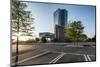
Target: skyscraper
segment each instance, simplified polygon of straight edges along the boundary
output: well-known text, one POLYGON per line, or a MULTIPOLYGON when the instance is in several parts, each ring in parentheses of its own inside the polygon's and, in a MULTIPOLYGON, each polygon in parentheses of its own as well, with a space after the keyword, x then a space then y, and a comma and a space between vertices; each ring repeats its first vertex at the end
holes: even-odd
POLYGON ((56 38, 60 41, 64 41, 65 37, 64 32, 64 28, 67 23, 68 13, 68 11, 64 9, 59 9, 61 8, 57 9, 54 13, 54 24, 55 38, 56 38))

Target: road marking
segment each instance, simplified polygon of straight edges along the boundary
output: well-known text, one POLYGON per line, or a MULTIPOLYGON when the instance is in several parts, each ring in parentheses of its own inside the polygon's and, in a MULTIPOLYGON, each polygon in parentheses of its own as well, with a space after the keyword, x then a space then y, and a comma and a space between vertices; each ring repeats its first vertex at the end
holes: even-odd
MULTIPOLYGON (((34 58, 36 58, 45 54, 49 53, 51 51, 46 51, 44 52, 39 54, 31 57, 25 59, 17 62, 17 64, 22 63, 26 61, 30 60, 34 58)), ((15 65, 15 63, 12 63, 12 65, 15 65)))
POLYGON ((89 55, 87 55, 88 60, 91 61, 91 57, 90 59, 89 55))
POLYGON ((67 53, 62 53, 59 55, 51 61, 48 63, 52 64, 50 63, 55 63, 67 53))
MULTIPOLYGON (((27 55, 27 54, 32 52, 35 51, 40 51, 42 50, 33 49, 32 51, 26 52, 22 54, 17 55, 20 56, 27 55)), ((16 58, 16 55, 12 57, 12 59, 16 58)), ((45 49, 43 50, 41 51, 49 51, 45 49)))
MULTIPOLYGON (((27 52, 17 55, 20 56, 25 55, 29 53, 30 52, 30 53, 34 51, 33 50, 31 51, 27 52)), ((13 59, 17 56, 16 55, 11 58, 13 59)), ((35 48, 34 50, 36 50, 35 48)))
POLYGON ((91 61, 91 57, 90 59, 89 55, 84 55, 85 61, 91 61))
POLYGON ((84 55, 85 61, 88 61, 87 57, 88 56, 84 55))

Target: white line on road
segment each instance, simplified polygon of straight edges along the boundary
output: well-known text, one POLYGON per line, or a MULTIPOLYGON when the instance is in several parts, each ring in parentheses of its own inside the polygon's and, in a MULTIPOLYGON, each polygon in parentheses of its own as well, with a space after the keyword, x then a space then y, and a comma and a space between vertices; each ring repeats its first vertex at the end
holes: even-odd
POLYGON ((59 55, 51 61, 48 63, 52 64, 50 63, 55 63, 67 53, 62 53, 59 55))
POLYGON ((88 56, 84 55, 85 61, 88 61, 87 57, 88 56))
MULTIPOLYGON (((17 55, 20 56, 27 55, 29 52, 26 52, 24 53, 17 55)), ((16 58, 16 54, 15 56, 12 56, 12 59, 16 58)), ((29 53, 33 52, 34 51, 29 51, 31 52, 29 53)), ((35 50, 35 49, 34 48, 34 50, 35 50)))
MULTIPOLYGON (((75 53, 64 53, 67 54, 78 55, 84 56, 86 62, 87 61, 91 61, 91 60, 90 56, 95 57, 95 55, 88 55, 75 53)), ((62 53, 60 52, 56 52, 56 51, 53 53, 62 53)), ((53 60, 52 59, 52 61, 53 61, 53 60)))
MULTIPOLYGON (((25 59, 17 62, 17 64, 22 63, 26 61, 30 60, 34 58, 36 58, 45 54, 49 53, 51 51, 46 51, 44 52, 39 54, 31 57, 25 59)), ((12 65, 15 65, 15 63, 12 63, 12 65)))
MULTIPOLYGON (((24 56, 24 55, 27 55, 29 53, 33 52, 35 50, 36 51, 37 49, 33 49, 32 51, 26 52, 18 55, 18 56, 24 56)), ((12 59, 16 58, 16 55, 15 56, 12 56, 12 59)), ((45 49, 43 50, 42 51, 49 51, 45 49)), ((39 50, 38 51, 39 51, 39 50)), ((41 50, 40 50, 41 51, 41 50)))
POLYGON ((90 59, 89 55, 84 55, 85 61, 91 61, 91 57, 90 59))
POLYGON ((88 60, 91 61, 91 57, 90 59, 89 55, 87 55, 88 60))

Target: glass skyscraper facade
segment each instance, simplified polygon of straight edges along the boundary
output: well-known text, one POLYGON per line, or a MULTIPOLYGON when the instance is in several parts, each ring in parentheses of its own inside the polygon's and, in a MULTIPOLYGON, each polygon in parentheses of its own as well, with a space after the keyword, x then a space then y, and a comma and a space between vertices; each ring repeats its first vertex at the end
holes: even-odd
POLYGON ((61 8, 57 9, 54 13, 54 24, 61 26, 63 26, 64 28, 65 24, 67 24, 68 12, 67 10, 63 9, 59 9, 61 8))
POLYGON ((57 9, 54 13, 54 26, 55 38, 56 38, 60 41, 64 41, 65 37, 64 32, 64 28, 67 23, 68 18, 67 20, 68 16, 68 11, 64 9, 59 9, 61 8, 57 9))

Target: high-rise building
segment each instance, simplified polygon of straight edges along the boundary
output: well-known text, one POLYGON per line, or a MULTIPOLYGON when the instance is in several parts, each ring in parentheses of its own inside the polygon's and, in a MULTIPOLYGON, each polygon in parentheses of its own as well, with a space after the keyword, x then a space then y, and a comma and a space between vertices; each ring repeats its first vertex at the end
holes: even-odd
POLYGON ((54 25, 55 29, 54 27, 55 34, 55 38, 56 38, 60 41, 64 41, 65 40, 64 29, 65 25, 67 24, 68 12, 67 10, 63 9, 59 9, 61 8, 57 9, 54 13, 54 25))

